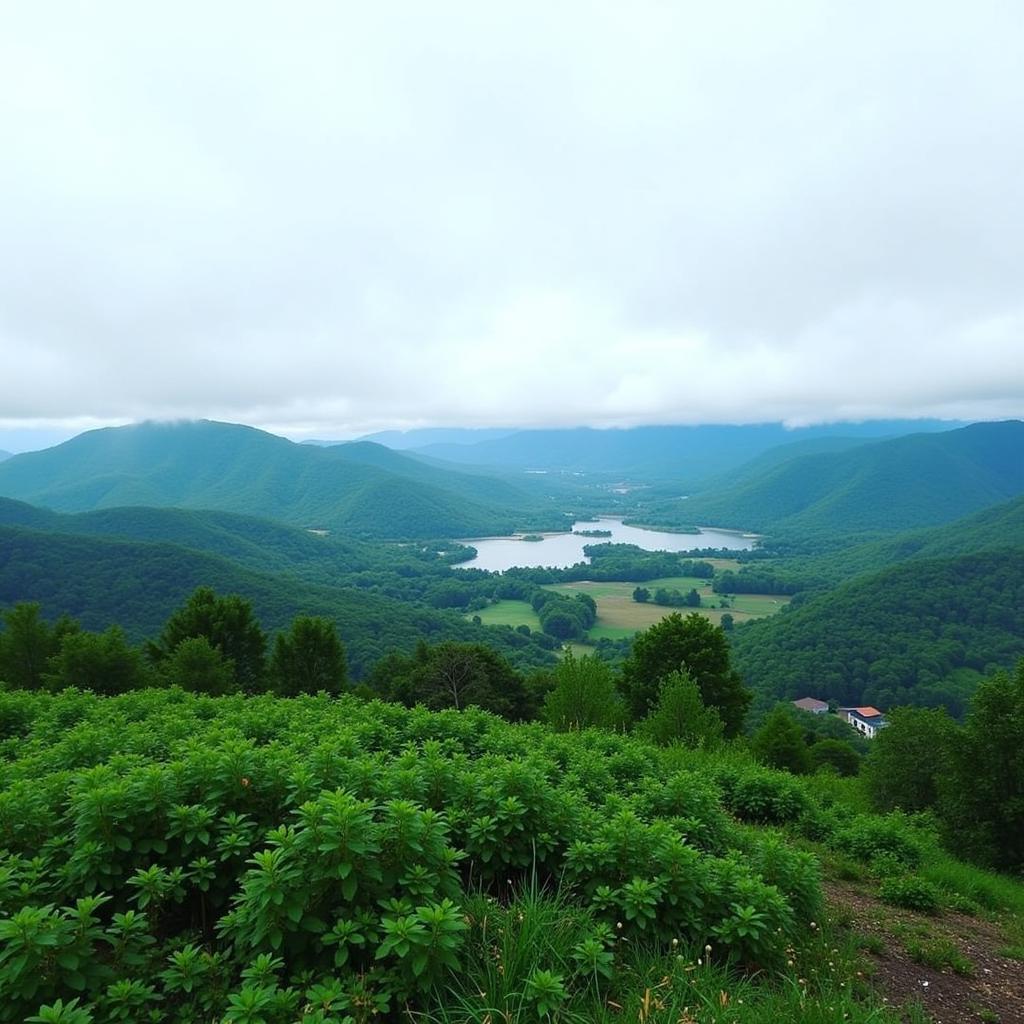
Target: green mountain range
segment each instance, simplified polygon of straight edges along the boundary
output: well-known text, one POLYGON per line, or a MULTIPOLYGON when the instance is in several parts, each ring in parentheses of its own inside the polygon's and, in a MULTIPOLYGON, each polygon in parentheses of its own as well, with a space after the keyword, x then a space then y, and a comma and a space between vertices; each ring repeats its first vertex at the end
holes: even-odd
POLYGON ((515 529, 548 527, 563 520, 533 497, 502 480, 439 468, 365 442, 326 448, 297 444, 249 427, 205 421, 168 424, 151 423, 86 432, 56 447, 13 457, 0 465, 0 494, 67 512, 131 505, 196 508, 252 513, 304 528, 338 531, 357 537, 392 538, 450 537, 507 533, 515 529))
POLYGON ((759 472, 739 469, 730 484, 654 510, 654 519, 671 514, 690 523, 786 534, 838 535, 862 532, 888 533, 945 523, 1024 493, 1024 422, 980 423, 951 431, 913 435, 862 445, 843 451, 801 455, 759 472))

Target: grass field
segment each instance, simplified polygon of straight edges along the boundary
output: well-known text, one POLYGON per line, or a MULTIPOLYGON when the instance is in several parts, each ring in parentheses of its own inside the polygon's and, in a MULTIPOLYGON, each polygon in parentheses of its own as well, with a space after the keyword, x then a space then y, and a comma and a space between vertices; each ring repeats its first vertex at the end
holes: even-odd
MULTIPOLYGON (((719 596, 712 592, 709 580, 691 577, 667 577, 646 582, 642 585, 652 592, 660 586, 686 593, 693 587, 701 596, 704 606, 698 609, 662 607, 651 603, 637 603, 631 597, 637 584, 630 582, 597 582, 585 581, 550 585, 545 588, 565 594, 586 593, 596 600, 598 611, 597 622, 587 635, 590 640, 631 638, 636 631, 647 629, 675 610, 687 615, 693 609, 718 624, 723 613, 729 612, 736 623, 775 614, 790 598, 774 595, 737 595, 726 609, 718 608, 719 596)), ((535 630, 540 630, 539 618, 528 603, 523 601, 503 600, 477 612, 484 624, 507 624, 514 627, 524 624, 535 630)))
POLYGON ((541 631, 541 626, 539 617, 528 602, 516 600, 502 600, 490 606, 467 615, 467 619, 477 614, 484 625, 509 625, 514 628, 523 625, 528 625, 532 630, 541 631))

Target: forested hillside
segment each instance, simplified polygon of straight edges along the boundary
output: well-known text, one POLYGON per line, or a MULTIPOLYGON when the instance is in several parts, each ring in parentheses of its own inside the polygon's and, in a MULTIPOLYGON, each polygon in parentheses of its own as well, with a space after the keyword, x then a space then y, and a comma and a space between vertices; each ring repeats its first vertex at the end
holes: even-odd
POLYGON ((356 537, 422 538, 507 533, 517 527, 548 526, 564 522, 533 498, 500 480, 437 468, 366 443, 325 448, 300 445, 246 426, 203 421, 173 424, 148 424, 91 431, 53 448, 14 457, 0 467, 0 494, 67 512, 129 505, 172 506, 252 513, 302 527, 342 531, 356 537))
POLYGON ((844 452, 805 455, 794 458, 751 478, 742 472, 737 483, 672 504, 664 503, 653 508, 651 522, 676 520, 816 539, 861 532, 888 533, 947 522, 1024 493, 1024 422, 1009 421, 1000 423, 980 423, 952 431, 914 435, 863 445, 844 452))
POLYGON ((786 563, 786 570, 809 579, 836 583, 860 574, 877 571, 911 559, 948 557, 1007 548, 1024 548, 1024 496, 988 508, 945 525, 902 533, 895 536, 832 550, 828 554, 801 556, 786 563))
POLYGON ((334 621, 346 646, 353 677, 358 678, 387 651, 412 651, 420 640, 453 639, 488 643, 522 667, 552 663, 554 657, 535 640, 509 629, 479 627, 459 616, 364 590, 318 585, 286 576, 252 571, 226 558, 167 543, 148 543, 52 533, 15 527, 0 527, 0 606, 22 601, 38 601, 50 618, 65 613, 79 620, 86 629, 99 630, 117 622, 134 641, 155 634, 174 608, 198 586, 207 585, 221 592, 241 594, 253 603, 258 618, 266 629, 283 629, 297 614, 321 615, 334 621))
POLYGON ((749 686, 762 696, 790 699, 810 695, 844 704, 872 704, 885 709, 908 703, 921 706, 944 705, 961 714, 980 675, 996 667, 1008 667, 1024 653, 1024 549, 1017 548, 945 559, 918 559, 848 583, 770 619, 738 626, 732 640, 736 663, 749 686))

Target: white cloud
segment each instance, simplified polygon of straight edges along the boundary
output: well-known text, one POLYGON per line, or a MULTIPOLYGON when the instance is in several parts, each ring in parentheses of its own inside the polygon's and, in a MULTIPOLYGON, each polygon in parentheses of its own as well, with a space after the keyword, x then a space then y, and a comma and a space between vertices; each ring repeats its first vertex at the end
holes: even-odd
POLYGON ((42 1, 8 11, 0 52, 0 415, 4 425, 72 425, 147 417, 214 416, 323 437, 395 425, 606 424, 933 415, 977 418, 1024 414, 1024 300, 1020 292, 1020 240, 1024 235, 1024 91, 1018 13, 1012 3, 934 4, 753 3, 375 4, 68 4, 42 1))

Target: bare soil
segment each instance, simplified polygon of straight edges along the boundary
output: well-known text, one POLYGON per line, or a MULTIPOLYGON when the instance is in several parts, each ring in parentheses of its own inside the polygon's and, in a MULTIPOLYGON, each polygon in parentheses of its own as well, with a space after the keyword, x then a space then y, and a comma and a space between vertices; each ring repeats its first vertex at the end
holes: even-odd
POLYGON ((998 922, 947 912, 934 918, 883 904, 865 889, 853 883, 828 882, 825 889, 831 911, 850 917, 853 931, 878 938, 885 945, 881 953, 866 953, 874 967, 873 982, 890 1004, 900 1006, 917 1000, 936 1024, 978 1024, 979 1020, 1004 1024, 1024 1024, 1024 963, 999 955, 1006 941, 998 922), (915 962, 906 950, 907 937, 926 934, 929 938, 948 939, 973 966, 971 975, 957 974, 948 965, 940 970, 915 962))

